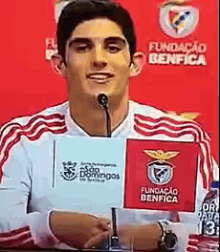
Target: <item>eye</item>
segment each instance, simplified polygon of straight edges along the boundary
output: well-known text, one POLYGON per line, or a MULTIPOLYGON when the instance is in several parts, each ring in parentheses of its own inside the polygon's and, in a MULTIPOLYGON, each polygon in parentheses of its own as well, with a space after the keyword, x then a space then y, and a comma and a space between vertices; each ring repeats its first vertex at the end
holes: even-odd
POLYGON ((75 47, 76 52, 81 53, 85 53, 91 50, 91 46, 89 45, 85 45, 87 44, 83 45, 79 45, 75 47))
POLYGON ((82 42, 84 43, 80 42, 75 42, 75 41, 72 43, 70 43, 69 47, 73 49, 75 52, 80 53, 85 53, 91 50, 92 46, 90 43, 86 43, 82 42))
POLYGON ((107 50, 109 53, 113 53, 113 54, 118 52, 122 50, 121 49, 118 45, 114 45, 110 44, 111 45, 107 45, 107 50))

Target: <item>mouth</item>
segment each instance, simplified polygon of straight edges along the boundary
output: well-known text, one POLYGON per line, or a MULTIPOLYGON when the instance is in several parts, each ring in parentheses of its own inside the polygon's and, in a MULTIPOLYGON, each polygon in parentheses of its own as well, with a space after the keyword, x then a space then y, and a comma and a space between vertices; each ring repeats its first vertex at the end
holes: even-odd
POLYGON ((114 76, 114 74, 107 72, 96 72, 88 74, 87 75, 86 77, 92 81, 97 83, 99 84, 103 84, 111 80, 114 76))

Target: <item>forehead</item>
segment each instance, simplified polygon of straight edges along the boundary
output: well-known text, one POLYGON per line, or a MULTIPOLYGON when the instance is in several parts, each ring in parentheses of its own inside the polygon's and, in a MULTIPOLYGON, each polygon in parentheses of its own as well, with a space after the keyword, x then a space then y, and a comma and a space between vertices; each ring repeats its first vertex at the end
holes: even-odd
POLYGON ((98 19, 94 19, 86 21, 85 21, 76 26, 71 35, 70 39, 74 37, 78 37, 99 38, 116 37, 120 37, 124 39, 125 39, 124 35, 123 35, 121 27, 116 23, 106 18, 96 18, 98 19))

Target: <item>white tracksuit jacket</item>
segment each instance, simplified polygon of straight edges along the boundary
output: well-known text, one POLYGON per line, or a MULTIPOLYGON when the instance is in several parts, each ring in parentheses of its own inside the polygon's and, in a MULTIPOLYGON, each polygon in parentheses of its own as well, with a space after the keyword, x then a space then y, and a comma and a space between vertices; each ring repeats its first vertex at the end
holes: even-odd
MULTIPOLYGON (((104 214, 102 210, 98 212, 91 205, 85 200, 79 201, 77 194, 81 187, 76 183, 69 183, 61 178, 61 170, 54 166, 55 154, 54 144, 66 137, 73 139, 78 137, 86 139, 92 138, 70 118, 68 102, 45 110, 33 116, 14 119, 2 127, 0 133, 0 175, 1 179, 0 188, 0 247, 19 248, 28 248, 36 245, 43 248, 68 248, 65 244, 61 244, 53 235, 49 226, 49 214, 52 209, 62 209, 94 214, 104 214)), ((198 172, 196 210, 200 206, 213 175, 217 174, 214 170, 210 155, 209 144, 209 137, 196 122, 169 115, 155 108, 129 101, 129 114, 123 122, 112 134, 112 139, 118 139, 125 144, 127 138, 142 139, 199 142, 204 155, 203 169, 198 172)), ((187 245, 188 235, 196 232, 197 228, 195 214, 189 213, 179 213, 181 222, 177 223, 169 222, 179 239, 179 252, 183 252, 187 245)), ((118 210, 118 224, 141 223, 164 218, 169 219, 170 214, 166 212, 152 211, 148 210, 144 211, 118 210)), ((120 207, 116 201, 109 203, 120 207)), ((106 200, 104 208, 109 204, 106 200)), ((85 190, 89 190, 88 185, 85 190)))

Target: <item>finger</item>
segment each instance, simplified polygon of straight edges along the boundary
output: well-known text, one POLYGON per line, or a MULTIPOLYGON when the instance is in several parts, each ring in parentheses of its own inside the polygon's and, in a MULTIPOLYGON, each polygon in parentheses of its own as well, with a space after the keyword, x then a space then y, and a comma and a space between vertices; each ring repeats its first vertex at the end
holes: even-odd
POLYGON ((84 246, 84 248, 91 248, 96 245, 101 243, 102 241, 107 240, 109 236, 112 233, 109 231, 105 231, 95 236, 88 240, 84 246))
POLYGON ((98 222, 98 226, 102 229, 107 231, 108 229, 109 231, 111 227, 110 226, 111 221, 109 219, 105 218, 99 218, 98 222))
POLYGON ((107 218, 100 217, 99 220, 100 221, 104 223, 110 224, 111 222, 111 220, 107 218))

